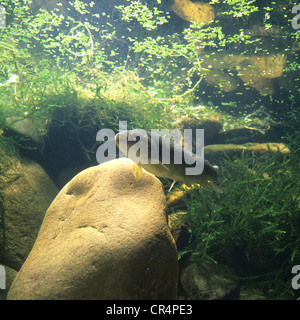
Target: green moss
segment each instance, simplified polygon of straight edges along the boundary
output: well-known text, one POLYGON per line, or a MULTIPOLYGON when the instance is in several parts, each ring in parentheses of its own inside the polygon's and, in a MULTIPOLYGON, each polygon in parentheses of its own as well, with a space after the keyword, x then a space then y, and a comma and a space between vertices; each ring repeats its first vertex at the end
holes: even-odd
POLYGON ((205 259, 210 259, 216 262, 223 261, 232 265, 235 269, 240 279, 244 281, 253 281, 258 280, 257 285, 263 287, 267 294, 275 299, 287 297, 292 292, 289 279, 292 266, 300 260, 300 196, 299 163, 288 158, 279 163, 275 158, 258 158, 253 155, 235 161, 225 160, 221 168, 221 186, 225 193, 221 195, 213 194, 205 191, 192 189, 186 199, 187 213, 185 217, 190 229, 192 239, 189 247, 184 250, 205 259))

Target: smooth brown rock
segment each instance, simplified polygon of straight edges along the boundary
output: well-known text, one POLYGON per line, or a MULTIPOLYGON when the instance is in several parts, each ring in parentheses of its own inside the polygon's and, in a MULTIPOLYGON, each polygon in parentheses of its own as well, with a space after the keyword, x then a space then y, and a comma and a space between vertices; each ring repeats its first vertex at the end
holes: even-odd
POLYGON ((32 160, 24 158, 20 159, 12 155, 6 155, 0 151, 2 163, 8 168, 0 176, 0 188, 3 199, 4 213, 0 218, 1 224, 4 216, 4 234, 2 228, 0 228, 0 241, 1 251, 0 262, 18 271, 24 262, 33 246, 42 223, 45 213, 58 192, 57 188, 53 182, 41 166, 32 160))
POLYGON ((207 23, 215 19, 214 8, 210 4, 201 2, 193 2, 189 0, 174 0, 171 6, 170 6, 172 10, 176 14, 181 18, 187 21, 205 22, 207 23))
POLYGON ((12 285, 8 294, 8 299, 175 299, 177 295, 178 267, 176 246, 167 224, 166 211, 166 201, 161 182, 151 174, 144 172, 138 182, 135 181, 132 168, 133 161, 123 158, 86 169, 73 178, 61 191, 48 209, 36 242, 31 252, 12 285))

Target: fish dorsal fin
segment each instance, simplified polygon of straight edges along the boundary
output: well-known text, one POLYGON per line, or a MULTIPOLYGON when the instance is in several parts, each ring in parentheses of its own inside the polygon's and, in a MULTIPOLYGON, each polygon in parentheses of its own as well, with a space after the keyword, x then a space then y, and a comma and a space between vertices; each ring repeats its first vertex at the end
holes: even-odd
POLYGON ((165 165, 161 162, 159 162, 159 166, 168 172, 171 170, 165 165))
POLYGON ((171 191, 174 185, 177 181, 175 180, 173 180, 173 182, 171 186, 168 191, 169 193, 171 191))
POLYGON ((140 180, 142 173, 142 169, 138 164, 134 164, 133 167, 133 171, 135 176, 135 180, 138 181, 140 180))

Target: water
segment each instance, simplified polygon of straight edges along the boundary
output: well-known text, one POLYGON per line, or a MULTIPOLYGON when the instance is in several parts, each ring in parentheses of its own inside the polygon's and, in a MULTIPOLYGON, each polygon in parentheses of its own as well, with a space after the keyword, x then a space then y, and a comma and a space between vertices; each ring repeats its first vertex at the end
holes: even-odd
MULTIPOLYGON (((30 236, 25 231, 20 233, 14 217, 19 214, 24 226, 31 225, 24 214, 28 208, 21 203, 12 210, 7 189, 13 187, 24 173, 19 162, 29 158, 40 165, 59 192, 78 172, 98 164, 96 154, 102 144, 110 145, 107 159, 113 159, 120 155, 112 140, 123 120, 129 130, 138 128, 146 130, 204 129, 205 158, 218 167, 218 180, 225 194, 215 194, 198 187, 186 190, 179 183, 175 185, 185 194, 176 207, 169 203, 168 216, 181 231, 176 239, 180 266, 187 268, 189 257, 196 256, 199 265, 209 261, 231 268, 233 278, 237 280, 240 288, 251 288, 257 293, 254 298, 295 299, 299 296, 298 287, 292 273, 300 263, 299 148, 299 21, 294 1, 241 1, 216 3, 174 0, 170 1, 140 1, 104 0, 67 2, 7 1, 0 1, 0 163, 0 263, 19 271, 36 239, 45 211, 53 199, 44 206, 30 236), (112 133, 103 142, 96 138, 100 129, 112 133), (178 212, 185 212, 183 228, 177 216, 178 212), (29 238, 26 248, 22 249, 22 237, 29 238), (16 248, 11 250, 12 237, 16 248)), ((235 289, 233 293, 224 293, 224 297, 238 299, 251 296, 247 290, 235 289)), ((189 296, 189 288, 179 278, 179 295, 185 298, 199 298, 189 296)), ((172 180, 160 178, 167 196, 172 180)), ((184 147, 196 151, 199 142, 193 141, 184 147)), ((22 188, 19 193, 23 195, 28 191, 22 188)), ((20 199, 16 192, 15 201, 20 199)))

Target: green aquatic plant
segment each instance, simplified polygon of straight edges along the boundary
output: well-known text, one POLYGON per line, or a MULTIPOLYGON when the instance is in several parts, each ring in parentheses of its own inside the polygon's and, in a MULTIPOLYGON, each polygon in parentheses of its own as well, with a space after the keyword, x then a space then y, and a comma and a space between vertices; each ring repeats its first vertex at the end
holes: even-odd
POLYGON ((115 59, 109 57, 105 51, 111 40, 113 32, 103 31, 87 22, 80 22, 87 13, 87 7, 91 6, 80 1, 70 2, 70 9, 73 14, 67 15, 56 7, 53 11, 40 10, 36 12, 32 12, 33 1, 15 1, 1 1, 0 4, 6 8, 8 22, 6 28, 0 30, 0 64, 3 68, 0 74, 1 79, 7 80, 11 74, 16 75, 16 80, 13 86, 1 85, 0 90, 8 96, 8 103, 14 111, 31 112, 39 108, 40 99, 52 91, 57 91, 57 93, 69 83, 76 87, 94 90, 100 85, 107 75, 107 70, 115 64, 115 59), (109 68, 104 71, 104 66, 109 68))
MULTIPOLYGON (((223 4, 228 6, 229 10, 222 13, 226 15, 232 16, 235 18, 239 18, 244 16, 248 16, 255 12, 259 10, 256 4, 256 0, 250 0, 252 1, 246 0, 226 0, 221 2, 223 3, 223 4)), ((218 0, 212 0, 211 3, 214 4, 218 4, 222 1, 218 0)))
POLYGON ((284 139, 289 147, 293 152, 299 156, 300 154, 300 112, 298 107, 297 106, 296 98, 294 97, 290 100, 292 100, 293 107, 291 109, 287 114, 287 118, 288 120, 285 129, 284 135, 284 139))
MULTIPOLYGON (((210 70, 202 66, 204 58, 216 53, 208 50, 214 49, 218 52, 223 51, 225 47, 233 43, 244 44, 244 45, 251 44, 257 40, 250 39, 250 36, 245 34, 241 28, 235 33, 224 31, 218 20, 211 24, 193 21, 188 26, 182 30, 182 35, 176 32, 166 35, 163 32, 147 33, 143 36, 132 38, 131 50, 136 53, 140 53, 141 58, 138 67, 142 70, 146 70, 148 76, 147 81, 151 86, 155 86, 157 93, 156 99, 165 99, 164 92, 164 87, 159 87, 159 82, 157 82, 160 77, 164 79, 164 85, 168 87, 168 82, 173 82, 172 86, 173 90, 168 93, 169 100, 176 99, 186 90, 190 90, 195 84, 194 78, 197 74, 201 80, 210 70)), ((165 19, 162 19, 163 12, 156 8, 162 1, 157 1, 156 5, 148 5, 139 0, 135 1, 131 1, 129 5, 118 6, 117 9, 121 11, 123 20, 132 24, 135 19, 143 28, 150 30, 148 25, 155 26, 155 31, 159 25, 164 24, 170 19, 169 13, 165 13, 165 19), (142 14, 146 10, 148 14, 142 14), (157 19, 155 24, 153 19, 157 19)), ((221 5, 222 10, 222 14, 230 16, 238 20, 241 16, 249 16, 259 10, 254 1, 249 1, 238 0, 234 1, 217 1, 212 1, 212 5, 221 5)), ((196 88, 200 86, 201 81, 196 82, 196 88)))
MULTIPOLYGON (((154 6, 152 11, 147 5, 138 0, 139 1, 131 1, 128 6, 116 6, 116 10, 117 9, 122 11, 122 19, 127 22, 129 22, 136 19, 142 27, 148 30, 153 30, 158 28, 158 26, 162 25, 168 22, 167 18, 162 11, 155 7, 154 6)), ((161 0, 158 0, 156 4, 161 4, 161 0)))
MULTIPOLYGON (((220 103, 232 102, 236 104, 236 108, 228 106, 222 109, 224 113, 233 113, 244 118, 247 114, 252 113, 265 104, 267 113, 276 104, 282 104, 281 110, 277 109, 278 114, 282 114, 289 105, 288 95, 297 95, 297 86, 294 82, 287 86, 284 78, 299 81, 298 69, 299 65, 298 49, 299 43, 299 31, 292 31, 290 25, 291 9, 295 3, 291 2, 279 6, 276 2, 235 0, 221 1, 211 1, 210 5, 214 8, 215 18, 211 23, 192 22, 177 26, 178 21, 173 19, 166 10, 163 14, 160 10, 160 1, 149 2, 138 0, 118 7, 121 13, 123 20, 128 27, 128 43, 130 55, 134 55, 134 59, 129 59, 127 65, 141 75, 137 84, 143 87, 143 91, 152 99, 164 102, 176 103, 178 107, 185 109, 187 104, 196 104, 211 100, 220 103), (154 24, 158 10, 161 17, 164 13, 166 20, 172 23, 154 24), (274 75, 261 82, 260 75, 272 72, 277 69, 279 79, 274 75), (254 96, 250 110, 246 110, 249 102, 249 97, 253 92, 252 86, 258 91, 254 96), (278 93, 276 89, 279 84, 283 99, 273 100, 272 95, 278 93), (206 82, 217 89, 210 94, 211 87, 207 88, 206 82), (155 28, 147 28, 147 19, 155 28), (146 14, 138 14, 141 6, 146 14), (284 75, 280 73, 280 68, 284 68, 284 75), (173 25, 172 29, 168 32, 169 25, 173 25), (260 61, 259 57, 266 58, 260 61)), ((174 1, 167 1, 171 9, 174 1)), ((188 5, 189 1, 183 1, 181 5, 188 5)))
POLYGON ((232 161, 228 159, 224 161, 221 167, 221 186, 224 191, 223 195, 212 194, 194 189, 190 190, 185 201, 187 212, 185 220, 188 225, 191 236, 190 245, 181 252, 180 256, 189 253, 204 260, 209 259, 217 263, 222 261, 234 267, 240 280, 251 281, 259 280, 256 284, 264 289, 267 295, 277 299, 293 293, 288 280, 292 267, 300 258, 300 207, 299 202, 300 196, 299 163, 290 158, 285 158, 278 161, 276 156, 269 158, 259 158, 253 155, 249 156, 244 155, 240 160, 232 161))
MULTIPOLYGON (((75 116, 79 119, 84 118, 89 127, 99 125, 99 130, 102 126, 115 127, 118 120, 129 120, 132 126, 143 127, 147 129, 166 126, 167 119, 172 118, 167 114, 166 105, 154 99, 149 100, 150 89, 145 90, 141 84, 139 76, 133 71, 128 70, 128 57, 120 62, 118 49, 115 45, 117 37, 113 26, 108 23, 101 29, 90 23, 85 17, 89 14, 88 10, 92 3, 87 4, 81 1, 70 2, 71 15, 65 15, 59 4, 53 11, 39 10, 33 12, 32 1, 6 1, 0 2, 6 9, 8 17, 8 23, 6 28, 0 30, 0 64, 3 68, 0 73, 1 82, 0 87, 1 105, 4 111, 4 118, 15 116, 22 118, 34 118, 39 124, 41 130, 46 130, 48 124, 55 121, 61 125, 67 121, 78 127, 73 121, 75 116), (144 117, 151 109, 152 117, 144 117), (64 117, 57 121, 60 112, 64 117), (14 82, 7 81, 13 76, 14 82)), ((161 13, 155 11, 154 21, 161 13)))
MULTIPOLYGON (((41 107, 51 115, 51 106, 45 103, 48 96, 63 93, 66 87, 71 85, 76 91, 89 90, 94 94, 101 91, 101 95, 109 99, 115 90, 129 105, 138 95, 142 99, 133 102, 143 106, 142 110, 152 111, 153 105, 160 105, 164 115, 159 118, 165 118, 175 102, 177 107, 184 110, 187 104, 192 105, 204 86, 204 79, 211 74, 211 68, 215 63, 219 64, 223 53, 236 48, 243 54, 255 47, 258 52, 261 47, 261 37, 252 37, 244 31, 247 26, 243 19, 247 17, 261 18, 257 10, 261 8, 270 15, 268 22, 274 22, 273 14, 278 11, 274 5, 260 7, 255 1, 213 1, 212 4, 221 15, 220 19, 209 24, 194 22, 187 24, 180 30, 170 30, 168 23, 171 19, 170 14, 162 9, 162 1, 154 1, 150 3, 141 0, 128 2, 126 5, 115 7, 114 16, 118 9, 120 16, 118 22, 121 27, 114 26, 112 17, 102 22, 98 13, 90 14, 94 2, 73 1, 66 5, 58 3, 52 11, 34 10, 32 1, 5 0, 0 2, 7 10, 7 27, 0 30, 0 83, 4 84, 14 75, 15 81, 0 87, 0 94, 4 99, 6 116, 17 115, 21 117, 41 112, 41 107), (228 28, 227 16, 239 25, 232 28, 228 28), (143 103, 150 98, 151 103, 143 103)), ((239 73, 243 66, 238 65, 228 73, 229 79, 239 73)), ((227 82, 221 77, 217 86, 222 90, 227 82)), ((296 71, 298 63, 291 60, 289 63, 296 71)), ((290 46, 284 51, 294 54, 290 46)))

